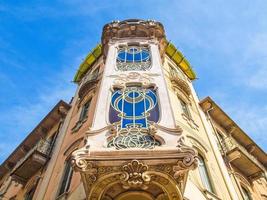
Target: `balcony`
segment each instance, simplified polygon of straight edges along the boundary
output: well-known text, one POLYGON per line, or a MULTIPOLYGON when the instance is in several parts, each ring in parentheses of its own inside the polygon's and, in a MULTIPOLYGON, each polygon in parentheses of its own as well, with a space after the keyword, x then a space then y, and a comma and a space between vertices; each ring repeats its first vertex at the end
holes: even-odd
POLYGON ((264 167, 254 156, 249 153, 247 149, 241 145, 232 138, 228 137, 224 139, 223 144, 223 149, 232 165, 237 168, 246 176, 251 179, 259 177, 264 171, 264 167))
POLYGON ((189 84, 187 83, 184 77, 182 77, 179 75, 175 73, 170 73, 169 78, 171 82, 172 83, 174 88, 177 88, 181 90, 186 96, 190 96, 191 92, 189 84))
POLYGON ((23 184, 25 184, 32 176, 33 175, 44 166, 49 158, 50 153, 51 149, 51 143, 45 140, 41 140, 20 160, 19 160, 11 172, 11 176, 17 181, 23 184))
POLYGON ((96 73, 92 73, 94 74, 91 74, 84 78, 84 80, 82 80, 80 89, 78 94, 81 99, 91 90, 94 89, 96 84, 99 80, 100 74, 96 73))

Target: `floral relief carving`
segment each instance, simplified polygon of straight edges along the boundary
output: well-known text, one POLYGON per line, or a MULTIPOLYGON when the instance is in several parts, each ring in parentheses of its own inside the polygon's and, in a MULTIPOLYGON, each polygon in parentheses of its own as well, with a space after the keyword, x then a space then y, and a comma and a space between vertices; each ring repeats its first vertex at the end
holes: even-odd
POLYGON ((112 91, 114 87, 115 88, 125 88, 128 82, 129 83, 141 83, 144 88, 149 87, 156 87, 154 83, 152 83, 153 79, 154 78, 150 77, 152 76, 145 73, 131 72, 127 73, 129 74, 125 74, 123 73, 118 75, 114 75, 111 77, 115 78, 113 82, 112 91))
POLYGON ((125 165, 122 167, 122 171, 123 171, 120 177, 121 182, 124 189, 135 188, 147 189, 149 183, 151 179, 150 175, 147 173, 148 167, 148 166, 142 163, 137 160, 134 160, 129 163, 125 165))
POLYGON ((193 169, 197 167, 197 152, 192 148, 186 145, 185 144, 185 140, 183 136, 182 136, 178 139, 177 144, 177 146, 179 153, 184 154, 184 155, 183 159, 178 161, 177 163, 178 164, 173 167, 174 174, 174 178, 177 179, 182 180, 184 175, 188 170, 193 169))

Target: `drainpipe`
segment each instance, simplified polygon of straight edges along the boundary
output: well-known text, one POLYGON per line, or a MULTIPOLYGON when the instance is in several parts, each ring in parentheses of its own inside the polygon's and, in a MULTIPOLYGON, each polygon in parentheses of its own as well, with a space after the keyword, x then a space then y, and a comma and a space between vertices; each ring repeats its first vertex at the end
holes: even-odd
MULTIPOLYGON (((245 198, 242 195, 242 193, 239 183, 236 178, 234 174, 234 172, 233 168, 231 164, 231 162, 229 162, 227 158, 226 153, 221 142, 219 142, 221 148, 223 153, 224 160, 226 159, 227 163, 230 169, 230 176, 232 176, 243 199, 245 198)), ((219 139, 219 135, 218 137, 216 129, 215 127, 210 116, 209 112, 215 108, 211 105, 211 106, 206 112, 207 116, 213 130, 218 141, 221 141, 219 139)), ((233 131, 230 132, 230 136, 231 138, 231 134, 233 131)))

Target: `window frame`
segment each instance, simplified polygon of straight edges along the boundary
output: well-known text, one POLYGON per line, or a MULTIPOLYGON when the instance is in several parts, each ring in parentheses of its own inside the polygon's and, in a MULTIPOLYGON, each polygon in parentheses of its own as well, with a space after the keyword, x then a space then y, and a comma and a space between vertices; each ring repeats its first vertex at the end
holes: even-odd
POLYGON ((188 105, 183 99, 178 96, 178 98, 182 112, 188 119, 191 119, 192 118, 188 105))
POLYGON ((79 120, 77 121, 81 122, 87 119, 88 118, 88 114, 90 107, 92 99, 93 98, 89 98, 82 106, 79 117, 79 120))
POLYGON ((213 183, 208 167, 207 163, 204 157, 200 154, 197 156, 199 157, 198 160, 199 158, 198 172, 200 176, 201 182, 204 187, 207 191, 212 193, 216 195, 215 190, 213 183), (201 162, 202 160, 202 164, 201 166, 201 162))
POLYGON ((66 161, 64 167, 64 171, 61 177, 60 186, 58 189, 58 192, 57 197, 59 197, 67 193, 69 190, 71 183, 73 175, 73 171, 74 172, 71 164, 71 160, 69 159, 67 160, 66 161))
POLYGON ((116 56, 116 70, 121 71, 149 71, 152 67, 152 55, 151 50, 149 45, 144 45, 137 43, 128 43, 128 45, 120 45, 117 47, 116 56), (130 49, 131 48, 137 48, 140 54, 140 62, 135 62, 135 58, 136 54, 132 54, 133 56, 133 58, 131 62, 127 61, 127 53, 130 49), (147 59, 142 60, 142 55, 143 51, 147 51, 148 55, 147 59), (124 59, 119 58, 119 54, 124 51, 125 57, 124 59))

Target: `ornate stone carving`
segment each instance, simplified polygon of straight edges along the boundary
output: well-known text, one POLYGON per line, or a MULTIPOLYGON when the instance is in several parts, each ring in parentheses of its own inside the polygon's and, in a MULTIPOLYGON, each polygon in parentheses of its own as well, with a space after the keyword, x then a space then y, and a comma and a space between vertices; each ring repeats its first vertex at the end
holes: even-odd
POLYGON ((173 167, 174 174, 174 178, 179 180, 183 180, 183 177, 186 172, 191 169, 193 169, 197 167, 197 155, 196 151, 192 148, 185 145, 183 136, 182 136, 178 139, 177 144, 178 142, 177 146, 179 153, 184 154, 184 155, 183 159, 178 161, 176 166, 173 167))
POLYGON ((190 97, 191 91, 189 84, 178 75, 173 73, 171 73, 169 77, 171 82, 173 86, 174 91, 175 90, 177 89, 182 90, 182 92, 186 94, 187 98, 189 95, 190 97))
MULTIPOLYGON (((153 78, 150 76, 154 76, 153 75, 149 74, 149 75, 145 73, 131 72, 127 74, 125 74, 123 73, 119 75, 117 75, 111 76, 116 79, 114 80, 113 85, 111 89, 114 90, 114 88, 125 88, 127 84, 134 83, 141 85, 145 88, 151 87, 155 88, 156 86, 153 82, 152 84, 153 78)), ((156 74, 154 74, 155 77, 156 74)))
POLYGON ((123 166, 122 169, 123 173, 121 175, 120 179, 124 189, 135 188, 147 189, 149 183, 151 179, 150 175, 148 175, 147 170, 148 170, 148 166, 142 163, 137 160, 134 160, 129 163, 123 166))
POLYGON ((107 24, 103 27, 102 38, 101 37, 102 43, 103 53, 104 57, 106 57, 108 49, 108 44, 112 39, 125 38, 129 38, 133 37, 140 38, 155 39, 159 42, 160 52, 162 56, 163 54, 167 44, 165 37, 165 32, 162 24, 153 20, 146 20, 130 19, 124 21, 118 22, 120 21, 114 21, 108 24, 107 24))

